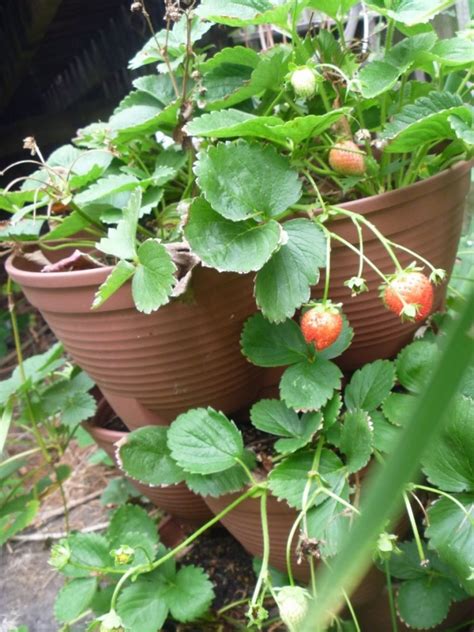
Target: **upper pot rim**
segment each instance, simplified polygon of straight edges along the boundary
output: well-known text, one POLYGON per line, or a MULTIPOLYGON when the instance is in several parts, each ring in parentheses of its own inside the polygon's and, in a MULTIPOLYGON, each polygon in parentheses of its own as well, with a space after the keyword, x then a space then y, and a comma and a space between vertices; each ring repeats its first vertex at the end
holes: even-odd
MULTIPOLYGON (((359 199, 341 204, 342 208, 367 212, 379 210, 423 196, 428 185, 431 191, 439 189, 452 179, 454 174, 459 178, 472 167, 472 161, 463 160, 436 175, 403 188, 359 199)), ((55 288, 68 287, 73 277, 75 286, 99 285, 105 280, 112 270, 114 266, 104 266, 99 268, 61 272, 52 272, 46 273, 22 270, 14 265, 14 260, 20 256, 14 253, 7 258, 5 266, 7 272, 18 284, 28 286, 34 278, 34 285, 46 288, 55 288)))

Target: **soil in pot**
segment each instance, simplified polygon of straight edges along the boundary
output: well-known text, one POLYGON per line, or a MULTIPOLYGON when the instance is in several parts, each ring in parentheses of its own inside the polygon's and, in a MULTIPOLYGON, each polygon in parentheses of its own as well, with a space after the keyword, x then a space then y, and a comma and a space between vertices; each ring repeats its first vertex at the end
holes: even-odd
POLYGON ((191 286, 185 297, 174 300, 154 313, 146 315, 137 311, 132 300, 130 284, 126 284, 99 309, 91 310, 94 294, 110 272, 110 267, 66 272, 41 273, 38 266, 20 257, 8 259, 6 266, 8 273, 22 288, 28 300, 38 308, 53 331, 76 363, 92 377, 116 412, 130 429, 149 424, 167 424, 179 414, 193 407, 208 406, 230 413, 254 401, 261 384, 262 371, 248 363, 240 352, 240 336, 243 323, 256 309, 253 294, 251 277, 225 273, 199 267, 194 270, 191 286))
MULTIPOLYGON (((213 516, 202 499, 188 489, 184 483, 172 486, 160 488, 146 485, 129 478, 130 482, 146 497, 155 505, 167 513, 181 520, 197 525, 203 524, 213 516)), ((98 411, 94 419, 83 424, 84 428, 89 432, 96 442, 107 454, 117 464, 114 444, 125 436, 128 431, 125 425, 114 413, 106 402, 102 401, 99 405, 98 411)))

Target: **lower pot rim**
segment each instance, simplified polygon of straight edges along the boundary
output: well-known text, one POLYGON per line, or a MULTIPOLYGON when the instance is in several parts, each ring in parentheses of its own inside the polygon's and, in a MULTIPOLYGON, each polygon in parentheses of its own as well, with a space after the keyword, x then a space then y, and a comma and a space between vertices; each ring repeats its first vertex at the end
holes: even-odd
MULTIPOLYGON (((74 288, 94 285, 99 285, 105 280, 112 270, 114 266, 106 266, 98 268, 65 272, 46 273, 23 270, 15 266, 14 260, 22 257, 14 253, 7 258, 5 266, 7 272, 16 282, 25 287, 29 286, 46 289, 61 289, 74 288)), ((396 203, 404 202, 410 199, 415 199, 423 195, 427 186, 431 191, 451 182, 454 174, 460 177, 471 168, 473 161, 467 161, 463 160, 431 177, 402 188, 344 203, 340 205, 349 210, 360 210, 360 206, 366 206, 368 212, 379 210, 389 207, 396 203)))

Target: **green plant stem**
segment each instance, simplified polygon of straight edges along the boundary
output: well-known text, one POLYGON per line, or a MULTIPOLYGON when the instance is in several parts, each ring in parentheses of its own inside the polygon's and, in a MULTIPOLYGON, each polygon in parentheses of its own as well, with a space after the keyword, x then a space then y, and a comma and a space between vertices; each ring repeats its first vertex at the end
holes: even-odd
POLYGON ((398 632, 397 618, 394 600, 393 589, 391 577, 389 564, 389 560, 387 558, 384 565, 385 567, 386 582, 387 586, 388 597, 390 612, 392 632, 398 632))
POLYGON ((364 259, 364 246, 362 230, 359 222, 358 222, 353 219, 352 220, 358 234, 360 255, 359 258, 359 266, 357 275, 360 279, 363 273, 364 259))
POLYGON ((420 563, 422 566, 426 565, 427 561, 423 547, 423 546, 411 505, 408 497, 405 491, 403 497, 407 513, 410 523, 415 541, 418 553, 420 559, 420 563))
POLYGON ((216 614, 218 617, 227 612, 235 608, 245 604, 248 603, 248 598, 244 598, 246 599, 242 599, 238 600, 226 605, 218 610, 217 610, 216 614))
POLYGON ((464 88, 471 77, 473 72, 472 68, 470 68, 468 72, 466 74, 464 78, 456 91, 456 94, 461 95, 464 89, 464 88))
POLYGON ((86 248, 91 248, 95 246, 95 242, 89 241, 74 241, 70 242, 65 240, 56 240, 62 242, 55 246, 50 245, 53 241, 49 242, 45 241, 40 241, 42 247, 48 250, 53 251, 60 250, 66 248, 72 248, 70 247, 79 248, 83 247, 86 248))
POLYGON ((68 203, 69 207, 89 223, 95 226, 99 230, 101 234, 105 234, 106 232, 103 227, 101 223, 91 217, 76 204, 72 201, 68 203))
POLYGON ((417 259, 418 259, 433 271, 436 269, 429 261, 417 253, 416 253, 408 248, 397 243, 390 241, 392 240, 387 240, 389 244, 395 248, 405 252, 411 255, 417 259))
MULTIPOLYGON (((259 596, 262 590, 262 586, 268 581, 268 572, 270 549, 270 544, 268 524, 267 503, 268 490, 265 489, 260 498, 260 513, 263 544, 263 548, 262 563, 255 587, 250 605, 249 607, 252 612, 259 600, 259 596)), ((265 592, 263 590, 261 602, 263 602, 265 592)))
POLYGON ((354 609, 351 601, 345 590, 343 590, 342 593, 347 607, 349 611, 356 630, 356 632, 361 632, 360 626, 357 617, 356 613, 354 609))
POLYGON ((358 255, 363 257, 364 261, 373 269, 382 280, 386 283, 389 282, 385 274, 365 255, 361 254, 359 249, 336 233, 331 232, 331 236, 334 240, 338 241, 354 252, 358 255))
POLYGON ((322 301, 325 305, 329 295, 330 281, 331 261, 331 234, 328 230, 326 233, 326 258, 325 281, 324 292, 322 301))
POLYGON ((123 585, 132 575, 139 575, 154 570, 170 559, 176 556, 179 552, 187 547, 205 532, 244 501, 255 493, 256 487, 250 487, 249 489, 226 507, 177 546, 162 557, 157 560, 150 566, 149 564, 143 565, 129 569, 120 579, 115 587, 111 602, 111 609, 115 609, 118 596, 123 585))
POLYGON ((411 184, 415 181, 421 164, 427 153, 429 149, 430 145, 425 143, 418 150, 414 158, 411 162, 406 172, 401 184, 402 188, 411 184))
POLYGON ((448 493, 442 490, 423 485, 414 485, 415 488, 445 497, 458 506, 459 509, 463 512, 465 516, 470 522, 474 528, 474 519, 462 504, 455 497, 448 493))
POLYGON ((239 458, 235 458, 235 460, 244 470, 249 479, 250 483, 254 486, 258 486, 258 484, 247 465, 240 459, 239 458))
POLYGON ((0 462, 0 467, 3 467, 9 464, 26 457, 41 451, 41 448, 37 447, 14 455, 0 462))
POLYGON ((281 89, 279 92, 262 114, 262 116, 267 116, 271 113, 273 109, 277 104, 285 93, 285 89, 281 89))

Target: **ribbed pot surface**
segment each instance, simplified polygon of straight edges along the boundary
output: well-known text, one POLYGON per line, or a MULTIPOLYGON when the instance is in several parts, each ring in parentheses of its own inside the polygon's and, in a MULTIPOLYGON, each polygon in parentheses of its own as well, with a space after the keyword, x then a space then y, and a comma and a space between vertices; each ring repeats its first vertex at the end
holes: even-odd
MULTIPOLYGON (((204 523, 211 518, 212 514, 200 496, 190 491, 184 483, 162 488, 148 486, 128 477, 127 478, 140 493, 147 498, 156 506, 172 516, 195 525, 204 523)), ((111 409, 104 401, 100 403, 96 417, 91 421, 82 424, 91 435, 99 447, 103 449, 114 462, 118 468, 114 444, 124 437, 127 433, 100 427, 115 416, 111 409)))
MULTIPOLYGON (((346 209, 359 213, 375 225, 385 237, 419 254, 438 268, 442 268, 451 274, 461 233, 466 198, 470 187, 470 163, 462 162, 436 176, 402 189, 341 205, 346 209)), ((336 362, 345 370, 352 370, 376 359, 392 357, 411 340, 419 324, 402 324, 397 316, 385 309, 379 295, 380 278, 366 263, 363 275, 367 280, 370 291, 351 299, 349 288, 344 287, 344 281, 358 273, 358 255, 333 239, 332 246, 330 297, 334 302, 342 302, 344 311, 355 333, 352 345, 336 362)), ((386 275, 394 272, 394 264, 379 241, 368 228, 363 228, 364 252, 386 275)), ((328 223, 328 228, 358 247, 358 235, 355 227, 350 219, 346 218, 328 223)), ((433 309, 438 310, 442 306, 446 292, 446 282, 436 289, 433 309)), ((396 249, 397 255, 404 266, 414 261, 413 255, 396 249)), ((325 275, 312 293, 314 298, 321 298, 325 275)))
POLYGON ((35 271, 34 265, 21 258, 10 258, 6 265, 9 274, 22 288, 28 300, 39 309, 50 327, 77 364, 92 377, 116 412, 130 428, 152 423, 167 424, 182 412, 196 406, 209 406, 230 413, 253 402, 261 385, 262 371, 246 361, 241 354, 239 340, 243 323, 256 309, 253 297, 251 277, 198 268, 193 272, 192 297, 186 300, 175 300, 150 315, 137 312, 132 301, 130 284, 124 286, 98 310, 90 310, 95 292, 110 272, 110 268, 46 274, 35 271))
MULTIPOLYGON (((221 521, 227 529, 251 555, 261 558, 263 553, 263 543, 260 514, 260 503, 258 499, 250 498, 245 500, 224 517, 221 521)), ((267 507, 270 542, 270 565, 286 574, 286 546, 288 537, 298 513, 284 502, 279 502, 274 496, 269 496, 267 500, 267 507)), ((370 602, 380 594, 384 584, 383 575, 373 568, 368 573, 351 598, 352 603, 357 606, 370 602)), ((310 574, 309 565, 305 562, 298 564, 296 554, 297 536, 294 538, 292 552, 292 570, 295 577, 301 582, 307 584, 310 580, 310 574)), ((220 512, 233 501, 238 498, 239 494, 229 494, 216 498, 206 497, 205 501, 215 515, 220 512)))

